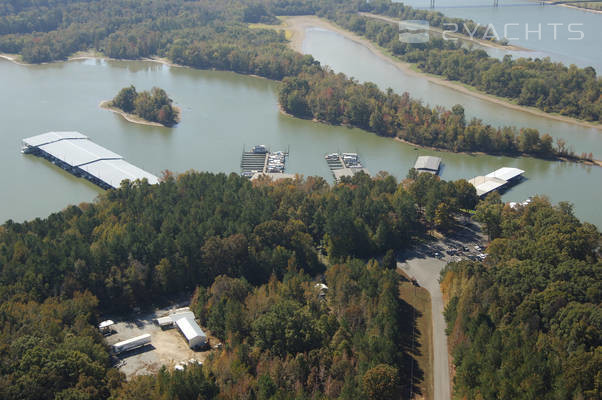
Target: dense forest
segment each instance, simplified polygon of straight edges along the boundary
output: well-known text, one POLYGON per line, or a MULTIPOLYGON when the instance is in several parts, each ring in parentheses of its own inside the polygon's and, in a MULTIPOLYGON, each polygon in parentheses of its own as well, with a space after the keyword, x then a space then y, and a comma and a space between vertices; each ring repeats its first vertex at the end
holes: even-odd
POLYGON ((81 50, 95 49, 110 57, 131 59, 158 55, 168 57, 173 61, 200 68, 216 68, 280 79, 298 74, 300 65, 312 62, 289 50, 283 34, 264 29, 249 29, 247 22, 277 23, 276 15, 291 15, 310 14, 328 18, 340 25, 373 41, 405 61, 417 64, 421 70, 470 85, 485 92, 514 100, 519 104, 590 121, 599 121, 602 114, 601 80, 592 67, 580 68, 552 62, 548 59, 513 59, 509 56, 501 60, 489 57, 485 51, 463 48, 460 43, 434 38, 427 43, 409 44, 398 41, 398 26, 356 14, 361 11, 384 15, 399 19, 425 19, 434 27, 444 27, 444 23, 459 23, 479 37, 485 34, 486 28, 467 20, 446 17, 438 12, 419 10, 387 0, 363 1, 319 0, 243 0, 229 1, 205 0, 198 2, 182 0, 116 0, 108 3, 97 0, 56 0, 52 1, 10 0, 0 4, 0 52, 20 53, 24 61, 35 63, 66 59, 69 55, 81 50))
MULTIPOLYGON (((100 313, 113 312, 121 313, 197 288, 195 304, 200 317, 217 335, 233 345, 207 366, 213 378, 190 375, 190 385, 201 385, 212 393, 214 384, 226 393, 246 388, 243 380, 237 388, 219 365, 231 365, 227 370, 248 377, 247 385, 274 388, 262 370, 264 365, 307 366, 294 374, 294 382, 306 382, 311 376, 316 384, 298 389, 308 397, 320 392, 330 399, 352 390, 343 398, 351 398, 359 393, 358 382, 382 375, 391 377, 391 385, 407 385, 407 354, 397 339, 406 324, 411 324, 411 313, 395 299, 397 275, 385 271, 391 264, 349 260, 375 257, 409 246, 413 236, 422 236, 429 228, 449 229, 459 208, 473 208, 477 201, 474 187, 463 180, 448 183, 430 174, 417 174, 413 170, 402 184, 383 172, 375 180, 361 173, 331 188, 322 178, 253 183, 235 174, 188 173, 175 177, 167 172, 159 185, 135 184, 124 181, 120 189, 107 191, 95 203, 73 206, 44 218, 18 224, 8 220, 0 230, 0 399, 103 399, 120 387, 123 378, 113 369, 101 336, 94 327, 100 313), (300 318, 291 322, 310 329, 303 337, 279 338, 284 327, 273 321, 277 316, 291 311, 300 318), (329 289, 326 306, 316 302, 310 278, 323 273, 329 289), (402 310, 408 320, 399 321, 402 310)), ((166 386, 158 387, 144 379, 138 382, 159 397, 166 386)), ((166 372, 165 382, 176 379, 166 372)), ((272 382, 279 388, 284 384, 278 380, 272 382)))
POLYGON ((602 395, 602 263, 599 257, 600 235, 593 225, 579 222, 574 216, 570 204, 563 203, 553 207, 545 198, 536 198, 527 206, 513 209, 501 203, 498 196, 493 196, 477 207, 476 217, 485 224, 492 241, 487 249, 488 256, 484 263, 466 262, 449 264, 442 273, 441 286, 448 301, 445 313, 455 368, 454 390, 458 398, 473 399, 599 399, 602 395))
POLYGON ((108 107, 114 107, 128 113, 136 115, 147 121, 156 122, 166 126, 172 126, 179 121, 179 113, 172 105, 172 101, 163 89, 155 87, 150 91, 137 92, 135 86, 131 86, 121 89, 117 95, 108 103, 108 107))
POLYGON ((105 192, 95 203, 69 207, 46 218, 22 223, 7 221, 0 229, 0 397, 4 399, 194 399, 201 393, 203 398, 302 399, 389 399, 392 393, 408 393, 408 369, 413 363, 408 331, 414 323, 410 307, 398 298, 399 276, 386 256, 380 262, 369 259, 409 246, 430 228, 452 229, 459 208, 473 208, 491 239, 486 261, 451 263, 442 274, 442 288, 449 302, 445 312, 455 365, 455 390, 461 398, 519 398, 596 399, 600 393, 600 314, 601 286, 600 235, 593 225, 577 221, 569 204, 553 205, 538 197, 526 207, 508 208, 494 195, 478 204, 474 188, 465 181, 449 182, 412 170, 401 184, 384 172, 373 179, 362 173, 331 187, 322 178, 252 182, 237 175, 189 173, 175 177, 167 172, 159 185, 123 183, 120 189, 105 192), (171 294, 194 290, 192 308, 203 324, 226 345, 201 366, 187 368, 184 372, 161 370, 159 374, 126 381, 113 365, 96 325, 100 314, 165 301, 171 294), (325 282, 329 290, 322 296, 316 282, 325 282))

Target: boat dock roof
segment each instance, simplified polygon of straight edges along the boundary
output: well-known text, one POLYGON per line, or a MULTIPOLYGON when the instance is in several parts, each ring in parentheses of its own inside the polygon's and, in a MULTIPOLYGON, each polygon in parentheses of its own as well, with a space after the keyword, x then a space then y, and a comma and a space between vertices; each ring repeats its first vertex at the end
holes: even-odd
POLYGON ((483 196, 495 190, 501 189, 522 175, 525 171, 517 168, 503 167, 484 176, 478 176, 467 181, 474 186, 478 196, 483 196))
POLYGON ((488 177, 492 177, 501 179, 507 181, 509 181, 523 174, 526 171, 516 168, 507 167, 503 167, 486 175, 488 177))
POLYGON ((369 175, 369 173, 366 168, 360 167, 355 167, 353 168, 345 167, 343 168, 337 169, 333 169, 332 172, 334 177, 337 182, 340 181, 341 178, 346 177, 352 177, 356 174, 360 172, 363 172, 369 175))
POLYGON ((69 167, 70 172, 83 175, 94 182, 99 181, 109 187, 118 188, 123 180, 134 180, 146 178, 151 185, 159 182, 157 177, 125 161, 122 156, 107 149, 93 142, 86 136, 78 132, 49 132, 23 139, 23 151, 27 153, 33 153, 53 161, 59 161, 58 165, 64 168, 69 167))
POLYGON ((441 162, 441 158, 432 156, 421 156, 417 158, 415 163, 414 168, 419 171, 424 172, 437 173, 439 170, 441 162))

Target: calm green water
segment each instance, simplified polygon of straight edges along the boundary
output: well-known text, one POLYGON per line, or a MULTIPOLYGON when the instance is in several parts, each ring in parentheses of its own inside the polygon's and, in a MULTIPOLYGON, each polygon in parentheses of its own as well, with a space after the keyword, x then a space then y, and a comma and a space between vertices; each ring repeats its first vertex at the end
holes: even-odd
MULTIPOLYGON (((399 178, 405 176, 418 154, 435 154, 355 129, 328 126, 281 115, 277 110, 276 82, 228 73, 168 67, 148 62, 111 62, 95 60, 24 67, 0 60, 0 117, 2 124, 0 131, 0 165, 3 172, 0 176, 0 220, 12 219, 16 221, 45 216, 68 205, 93 200, 101 191, 83 179, 75 178, 43 160, 20 154, 20 139, 50 130, 79 130, 100 144, 122 155, 130 162, 157 175, 166 169, 181 173, 190 169, 218 172, 238 172, 242 146, 262 143, 272 146, 290 146, 291 155, 287 170, 305 175, 320 175, 330 180, 330 174, 323 157, 323 153, 337 150, 358 151, 372 173, 385 169, 399 178), (111 98, 122 86, 133 84, 140 89, 147 89, 155 85, 166 89, 183 111, 182 123, 173 129, 140 126, 127 122, 119 116, 98 107, 100 100, 111 98)), ((527 171, 528 180, 507 193, 505 200, 521 200, 538 193, 548 194, 553 201, 568 200, 575 203, 578 215, 602 226, 602 218, 595 212, 602 199, 600 190, 593 185, 602 182, 602 169, 569 164, 523 159, 438 153, 444 160, 443 177, 447 179, 466 178, 485 173, 504 165, 519 167, 527 171)))

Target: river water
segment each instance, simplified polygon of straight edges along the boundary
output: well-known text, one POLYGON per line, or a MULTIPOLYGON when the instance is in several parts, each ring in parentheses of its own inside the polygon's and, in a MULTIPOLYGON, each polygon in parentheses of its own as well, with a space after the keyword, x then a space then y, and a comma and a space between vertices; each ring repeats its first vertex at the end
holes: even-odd
MULTIPOLYGON (((602 217, 597 209, 602 200, 599 184, 602 180, 602 168, 524 158, 478 156, 422 150, 359 130, 325 125, 282 115, 277 108, 277 82, 225 72, 205 71, 174 67, 148 62, 85 60, 34 66, 21 66, 0 59, 0 86, 4 90, 0 100, 0 163, 3 172, 0 176, 0 220, 12 219, 16 221, 45 216, 68 205, 93 200, 101 190, 84 180, 72 176, 44 160, 20 153, 20 139, 51 130, 79 130, 96 142, 124 156, 129 162, 157 175, 167 169, 178 173, 192 169, 219 172, 238 172, 242 147, 260 143, 275 147, 291 147, 287 172, 322 176, 331 181, 331 176, 323 157, 324 153, 334 151, 358 151, 372 174, 385 169, 398 178, 404 177, 418 155, 434 154, 443 157, 442 177, 446 179, 469 178, 487 173, 502 166, 514 166, 526 170, 527 180, 506 193, 504 200, 522 200, 531 195, 546 194, 554 201, 568 200, 575 204, 577 215, 602 226, 602 217), (182 110, 182 122, 173 129, 144 126, 129 123, 119 116, 98 107, 99 101, 111 98, 119 89, 132 83, 140 90, 158 86, 164 88, 182 110)), ((370 73, 359 78, 377 80, 388 63, 376 57, 368 57, 359 64, 370 73)), ((333 55, 343 48, 349 48, 348 58, 355 59, 357 49, 344 37, 332 34, 333 55)), ((308 32, 305 46, 320 55, 324 31, 308 32)), ((575 146, 586 146, 590 139, 587 132, 580 132, 575 146)), ((432 102, 444 96, 432 88, 432 102)), ((387 78, 392 82, 400 75, 399 71, 387 78)))
MULTIPOLYGON (((435 10, 451 17, 471 19, 484 26, 491 25, 499 37, 508 37, 510 43, 535 51, 529 53, 517 52, 517 56, 547 57, 567 65, 575 64, 581 67, 593 66, 599 73, 602 69, 602 15, 574 8, 555 5, 542 5, 539 1, 519 0, 499 0, 499 7, 492 7, 494 0, 435 0, 435 10)), ((428 8, 430 3, 428 0, 404 0, 403 3, 418 8, 428 8)), ((499 52, 488 50, 491 55, 499 56, 499 52)))

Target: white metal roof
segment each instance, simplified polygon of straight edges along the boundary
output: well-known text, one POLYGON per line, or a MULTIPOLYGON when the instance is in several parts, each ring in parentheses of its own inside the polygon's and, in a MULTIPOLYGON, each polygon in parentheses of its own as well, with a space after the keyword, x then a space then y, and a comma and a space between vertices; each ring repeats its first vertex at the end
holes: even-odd
POLYGON ((424 169, 433 171, 437 171, 440 167, 441 159, 440 157, 428 156, 421 156, 417 158, 414 168, 418 170, 424 169))
POLYGON ((114 325, 114 321, 110 320, 105 320, 100 323, 99 326, 100 329, 108 327, 114 325))
POLYGON ((149 334, 144 334, 139 336, 128 339, 117 343, 112 346, 117 347, 121 347, 128 344, 136 342, 142 340, 150 340, 151 335, 149 334))
POLYGON ((159 181, 157 177, 125 161, 122 156, 107 149, 91 141, 84 135, 78 132, 49 132, 22 140, 25 145, 38 148, 58 159, 72 166, 76 166, 113 187, 118 188, 123 180, 134 180, 146 178, 150 184, 155 184, 159 181))
POLYGON ((39 146, 48 143, 53 142, 64 139, 86 139, 88 137, 78 132, 72 132, 49 132, 27 138, 23 139, 23 143, 24 143, 30 146, 39 146))
POLYGON ((505 180, 493 177, 485 176, 479 176, 469 180, 469 183, 473 185, 475 188, 478 196, 481 196, 499 188, 508 182, 505 180))
POLYGON ((123 157, 87 139, 80 139, 76 140, 70 139, 62 139, 57 141, 52 142, 38 146, 41 149, 55 157, 67 163, 72 166, 79 166, 103 159, 119 159, 123 157))
POLYGON ((263 176, 266 176, 273 180, 286 179, 295 179, 295 175, 294 174, 282 173, 268 173, 258 172, 253 174, 253 175, 250 180, 256 180, 263 176))
POLYGON ((198 337, 206 337, 205 333, 201 329, 194 319, 192 319, 189 317, 183 317, 185 318, 180 318, 175 321, 179 328, 186 338, 186 339, 190 341, 198 337))
POLYGON ((80 166, 81 169, 105 182, 115 188, 119 187, 122 181, 127 179, 131 181, 146 178, 150 184, 155 184, 159 181, 157 177, 133 165, 122 159, 117 159, 115 160, 101 160, 80 166))
POLYGON ((174 322, 171 316, 167 316, 163 317, 160 317, 156 319, 157 324, 161 326, 164 325, 168 325, 173 323, 174 322))
POLYGON ((503 167, 486 175, 487 177, 491 177, 498 178, 503 180, 508 181, 524 173, 525 171, 517 168, 507 167, 503 167))

